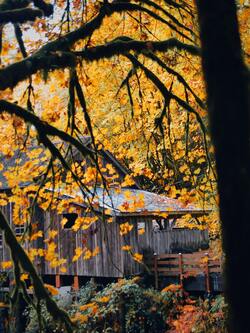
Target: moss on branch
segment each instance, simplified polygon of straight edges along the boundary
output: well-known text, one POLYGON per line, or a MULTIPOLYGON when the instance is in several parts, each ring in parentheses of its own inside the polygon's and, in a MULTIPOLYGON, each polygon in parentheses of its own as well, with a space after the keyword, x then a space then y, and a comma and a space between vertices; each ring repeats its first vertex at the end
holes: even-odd
MULTIPOLYGON (((0 70, 0 91, 8 88, 12 88, 22 81, 34 74, 38 71, 43 69, 48 70, 53 70, 59 68, 63 68, 75 65, 75 59, 73 54, 68 52, 71 46, 80 39, 85 39, 101 26, 104 18, 111 15, 116 12, 133 11, 145 12, 157 20, 170 25, 168 22, 148 9, 137 4, 120 2, 116 3, 103 4, 97 15, 90 21, 74 31, 70 32, 54 41, 47 43, 31 56, 22 61, 17 62, 0 70)), ((199 48, 193 45, 183 43, 174 38, 169 40, 160 42, 128 41, 117 40, 109 43, 85 50, 77 54, 88 60, 97 60, 103 58, 108 58, 116 54, 120 54, 133 50, 140 52, 147 49, 151 49, 155 51, 163 52, 174 47, 184 50, 194 55, 199 55, 199 48)), ((45 9, 45 5, 42 0, 38 0, 33 3, 38 7, 42 9, 41 11, 36 9, 42 16, 43 10, 47 13, 52 9, 45 9)), ((16 11, 33 10, 28 7, 23 9, 17 9, 16 11)), ((0 12, 0 18, 2 13, 6 14, 7 11, 0 12)), ((183 36, 190 40, 187 36, 183 36)), ((8 11, 14 13, 14 11, 8 11)))
POLYGON ((57 51, 59 52, 37 53, 23 60, 10 65, 0 70, 0 90, 3 90, 7 88, 12 88, 22 81, 41 70, 52 70, 59 69, 67 67, 75 66, 76 62, 76 58, 74 54, 68 52, 63 52, 57 51))
POLYGON ((45 47, 41 50, 23 60, 10 65, 5 68, 0 70, 0 90, 3 90, 9 87, 13 87, 18 83, 39 71, 40 70, 53 70, 66 67, 75 66, 76 62, 76 56, 89 61, 99 60, 105 58, 110 58, 115 55, 128 53, 129 51, 144 52, 150 51, 163 52, 172 49, 184 50, 193 55, 199 55, 200 51, 198 47, 190 44, 183 43, 174 38, 163 41, 138 41, 127 38, 121 37, 105 44, 90 48, 77 52, 67 52, 61 51, 47 52, 45 47))
POLYGON ((152 52, 154 51, 159 52, 165 52, 171 49, 185 50, 186 51, 193 55, 200 55, 200 51, 199 48, 193 45, 180 42, 178 39, 172 38, 162 41, 143 41, 135 40, 122 36, 112 41, 102 45, 85 49, 79 52, 75 52, 76 55, 81 57, 89 61, 98 60, 104 58, 110 58, 115 55, 124 54, 130 51, 143 52, 149 51, 152 52))

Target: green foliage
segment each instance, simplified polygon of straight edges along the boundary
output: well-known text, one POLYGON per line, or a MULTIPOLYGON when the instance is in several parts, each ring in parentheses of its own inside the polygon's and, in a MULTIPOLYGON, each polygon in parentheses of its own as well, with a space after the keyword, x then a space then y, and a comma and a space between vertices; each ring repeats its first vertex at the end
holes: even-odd
MULTIPOLYGON (((207 332, 226 332, 225 318, 226 307, 224 299, 221 295, 211 301, 193 300, 184 296, 179 286, 171 285, 160 292, 153 289, 145 289, 139 285, 141 279, 135 278, 130 280, 122 279, 115 283, 110 284, 98 291, 97 285, 93 282, 89 282, 76 293, 71 294, 73 301, 71 302, 64 297, 57 296, 55 299, 60 307, 67 311, 72 320, 75 324, 76 333, 112 333, 116 332, 127 333, 165 333, 169 329, 176 328, 176 323, 181 327, 190 327, 190 332, 200 333, 207 332)), ((62 333, 65 331, 52 318, 48 313, 45 306, 42 304, 41 309, 42 324, 43 328, 41 332, 50 333, 62 333)), ((39 333, 39 328, 36 311, 32 308, 29 309, 29 324, 25 333, 39 333)))
POLYGON ((86 307, 81 306, 83 303, 81 297, 75 307, 73 316, 79 313, 79 308, 83 318, 79 317, 80 326, 78 332, 89 332, 93 333, 106 332, 117 332, 121 330, 128 333, 160 332, 165 332, 167 327, 165 322, 168 308, 168 302, 162 297, 161 293, 152 289, 143 289, 133 280, 120 280, 119 282, 110 284, 101 291, 95 294, 86 307))
MULTIPOLYGON (((166 317, 169 310, 171 302, 169 296, 161 294, 161 293, 152 289, 143 289, 133 280, 120 280, 119 282, 110 284, 102 290, 98 292, 96 286, 91 282, 82 287, 76 295, 73 303, 69 306, 65 306, 63 299, 57 296, 57 301, 70 315, 77 325, 77 333, 119 332, 123 326, 124 332, 131 333, 142 333, 147 332, 158 333, 165 332, 167 327, 166 322, 166 317)), ((43 323, 46 323, 46 329, 45 326, 43 332, 61 332, 60 327, 52 319, 46 310, 45 306, 42 306, 41 314, 43 319, 43 323)), ((36 312, 33 308, 29 308, 29 322, 26 333, 35 333, 39 331, 39 327, 36 312)))

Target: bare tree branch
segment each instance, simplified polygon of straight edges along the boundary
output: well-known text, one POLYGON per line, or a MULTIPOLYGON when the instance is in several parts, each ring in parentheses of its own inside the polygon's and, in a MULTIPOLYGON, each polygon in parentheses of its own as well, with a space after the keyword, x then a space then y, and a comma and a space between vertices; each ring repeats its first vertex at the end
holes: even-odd
POLYGON ((34 20, 38 17, 42 17, 43 15, 43 11, 39 9, 26 8, 23 8, 19 9, 9 10, 1 11, 0 14, 0 24, 11 23, 23 23, 27 21, 36 21, 34 20))

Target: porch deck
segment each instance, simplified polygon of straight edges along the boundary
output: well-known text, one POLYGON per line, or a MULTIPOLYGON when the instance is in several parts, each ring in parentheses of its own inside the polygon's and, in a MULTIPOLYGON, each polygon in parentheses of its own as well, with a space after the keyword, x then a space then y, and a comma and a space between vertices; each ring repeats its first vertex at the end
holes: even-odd
POLYGON ((156 290, 160 288, 160 282, 163 281, 165 285, 169 283, 179 283, 184 290, 203 291, 208 293, 215 292, 219 292, 223 291, 222 270, 222 260, 213 258, 209 252, 198 252, 187 254, 155 254, 152 262, 151 263, 151 268, 154 275, 155 285, 156 290))

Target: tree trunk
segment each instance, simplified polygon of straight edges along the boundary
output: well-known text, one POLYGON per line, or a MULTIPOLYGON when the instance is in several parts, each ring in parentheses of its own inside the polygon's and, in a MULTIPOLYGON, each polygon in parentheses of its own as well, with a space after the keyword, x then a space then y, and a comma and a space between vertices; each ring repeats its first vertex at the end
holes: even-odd
POLYGON ((218 176, 218 187, 220 198, 220 213, 222 224, 223 247, 226 255, 225 269, 226 297, 229 304, 229 320, 230 332, 250 332, 249 307, 245 306, 245 301, 249 303, 250 295, 250 271, 249 267, 250 251, 250 152, 249 142, 250 134, 250 128, 248 92, 248 78, 247 71, 243 61, 236 11, 235 0, 196 0, 199 17, 203 68, 206 84, 209 115, 210 119, 211 135, 214 142, 218 176))

